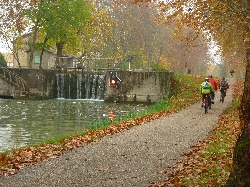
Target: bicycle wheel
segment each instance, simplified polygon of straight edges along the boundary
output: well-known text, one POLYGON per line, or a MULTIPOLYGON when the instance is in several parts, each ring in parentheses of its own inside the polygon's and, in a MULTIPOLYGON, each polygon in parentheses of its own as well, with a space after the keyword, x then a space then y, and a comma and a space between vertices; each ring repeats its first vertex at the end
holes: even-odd
POLYGON ((205 107, 205 114, 209 113, 208 112, 208 107, 205 106, 204 109, 205 107))
POLYGON ((221 100, 222 104, 224 102, 225 94, 224 92, 222 95, 222 102, 221 100))
POLYGON ((223 104, 225 96, 225 91, 223 91, 223 93, 221 95, 221 101, 223 104))
POLYGON ((209 113, 208 112, 208 98, 207 95, 204 99, 204 106, 205 114, 209 113))

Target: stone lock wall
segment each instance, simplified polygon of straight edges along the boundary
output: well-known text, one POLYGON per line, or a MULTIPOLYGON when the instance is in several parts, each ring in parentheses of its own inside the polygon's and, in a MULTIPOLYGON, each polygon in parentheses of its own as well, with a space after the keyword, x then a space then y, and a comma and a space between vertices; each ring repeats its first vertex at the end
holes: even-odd
POLYGON ((120 71, 116 71, 117 76, 121 79, 122 83, 117 87, 111 87, 109 84, 109 78, 110 70, 105 77, 107 77, 106 84, 107 89, 106 90, 105 101, 123 101, 146 102, 155 102, 161 99, 165 98, 169 95, 171 78, 173 77, 173 72, 140 72, 120 71))
MULTIPOLYGON (((102 72, 105 76, 105 90, 104 99, 105 101, 120 102, 155 102, 161 99, 168 97, 170 89, 170 83, 173 76, 173 72, 144 72, 122 71, 115 71, 117 75, 121 80, 121 84, 117 87, 113 87, 109 85, 109 79, 111 71, 102 72)), ((30 69, 26 69, 12 68, 9 70, 0 68, 0 95, 7 96, 13 96, 13 98, 44 99, 50 99, 57 98, 57 78, 58 70, 30 69), (19 85, 23 85, 23 81, 25 84, 25 89, 19 85), (8 75, 7 71, 11 71, 11 75, 12 76, 8 75), (18 86, 19 79, 22 80, 18 86), (9 81, 11 80, 15 80, 14 82, 9 81)), ((82 71, 80 72, 74 72, 78 74, 81 73, 83 76, 89 73, 82 71)), ((93 74, 100 74, 100 72, 91 72, 93 74)), ((75 85, 71 85, 72 89, 75 85)), ((83 89, 86 86, 82 85, 83 89)))
POLYGON ((5 97, 14 97, 15 93, 15 86, 13 86, 9 84, 1 79, 0 80, 0 96, 5 97))
POLYGON ((1 79, 0 83, 2 82, 1 86, 2 85, 6 85, 3 87, 2 94, 3 96, 7 96, 11 95, 12 97, 16 99, 20 98, 41 99, 49 99, 54 98, 55 90, 56 75, 55 77, 56 71, 54 70, 32 69, 28 69, 11 68, 8 73, 8 69, 1 69, 1 79))

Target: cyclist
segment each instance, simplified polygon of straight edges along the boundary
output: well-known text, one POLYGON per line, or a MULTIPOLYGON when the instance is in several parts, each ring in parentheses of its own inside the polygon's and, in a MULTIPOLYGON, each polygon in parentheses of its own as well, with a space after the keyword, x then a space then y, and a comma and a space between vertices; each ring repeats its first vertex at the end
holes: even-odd
POLYGON ((222 77, 222 79, 220 83, 219 84, 219 88, 221 93, 220 100, 221 102, 222 100, 222 94, 225 93, 224 95, 226 96, 226 90, 229 89, 229 86, 225 78, 226 77, 222 77))
POLYGON ((231 78, 233 77, 234 70, 232 69, 230 70, 231 78))
POLYGON ((209 75, 208 78, 209 78, 209 82, 210 82, 212 86, 214 91, 211 93, 211 98, 213 101, 215 97, 215 93, 214 90, 215 92, 218 88, 217 82, 213 79, 212 75, 209 75))
POLYGON ((203 108, 204 99, 207 94, 208 96, 208 103, 209 109, 211 109, 211 105, 212 101, 211 100, 211 96, 210 96, 212 92, 214 92, 213 88, 211 84, 210 82, 209 84, 209 80, 208 77, 206 77, 204 82, 200 85, 200 91, 202 95, 202 106, 203 108))

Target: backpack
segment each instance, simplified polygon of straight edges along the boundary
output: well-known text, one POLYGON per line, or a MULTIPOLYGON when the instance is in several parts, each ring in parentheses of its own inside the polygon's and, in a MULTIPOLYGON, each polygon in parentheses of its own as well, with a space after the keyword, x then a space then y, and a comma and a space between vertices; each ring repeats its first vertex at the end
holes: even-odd
POLYGON ((222 88, 226 88, 227 86, 227 82, 224 80, 222 80, 220 84, 220 85, 222 88))
POLYGON ((203 88, 206 89, 210 88, 209 87, 209 83, 208 82, 204 82, 203 88))

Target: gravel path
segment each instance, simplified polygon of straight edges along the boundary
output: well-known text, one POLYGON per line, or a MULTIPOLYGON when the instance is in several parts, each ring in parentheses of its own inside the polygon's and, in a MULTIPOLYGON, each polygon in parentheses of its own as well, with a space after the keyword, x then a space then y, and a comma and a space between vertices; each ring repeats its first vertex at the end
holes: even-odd
POLYGON ((229 77, 228 81, 231 87, 228 91, 224 104, 219 102, 219 92, 216 93, 215 103, 209 113, 205 114, 200 102, 193 105, 177 113, 144 124, 114 135, 104 137, 101 141, 91 143, 85 146, 66 153, 58 158, 50 159, 23 169, 17 174, 12 176, 0 177, 0 187, 49 187, 53 186, 60 187, 73 187, 78 186, 85 187, 89 186, 94 187, 129 187, 133 186, 140 187, 147 187, 153 182, 162 182, 167 177, 164 171, 169 170, 179 156, 190 147, 206 137, 211 130, 215 127, 220 115, 232 103, 232 89, 235 79, 229 77))

